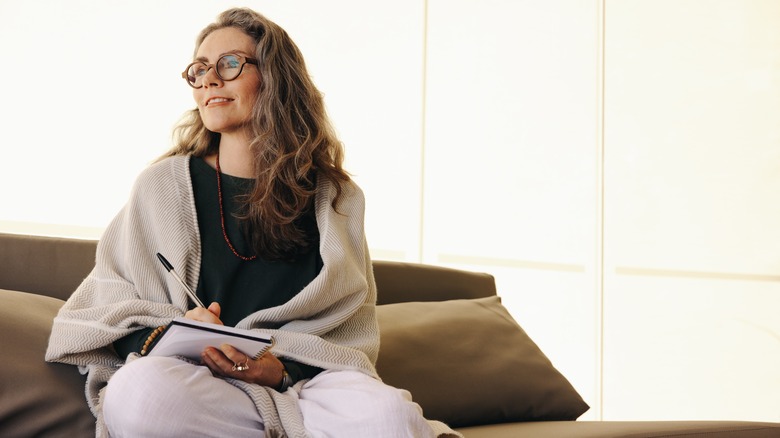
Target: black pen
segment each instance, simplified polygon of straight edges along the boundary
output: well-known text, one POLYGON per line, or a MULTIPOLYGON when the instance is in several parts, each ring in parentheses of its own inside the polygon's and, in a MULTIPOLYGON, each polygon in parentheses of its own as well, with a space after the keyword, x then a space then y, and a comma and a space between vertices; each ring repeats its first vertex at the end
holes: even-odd
POLYGON ((161 254, 157 252, 157 257, 169 273, 182 285, 190 299, 199 307, 206 308, 203 304, 198 298, 194 291, 188 286, 176 272, 173 267, 167 259, 161 254))

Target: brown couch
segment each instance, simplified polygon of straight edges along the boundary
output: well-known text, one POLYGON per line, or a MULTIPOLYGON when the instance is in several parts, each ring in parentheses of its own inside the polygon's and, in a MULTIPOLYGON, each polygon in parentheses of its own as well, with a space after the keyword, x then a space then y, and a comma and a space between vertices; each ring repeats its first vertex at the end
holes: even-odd
MULTIPOLYGON (((443 420, 470 438, 573 437, 780 437, 780 423, 733 421, 640 422, 574 421, 589 407, 500 304, 492 275, 417 264, 376 261, 374 266, 379 295, 378 312, 382 345, 377 367, 384 381, 410 390, 428 418, 443 420)), ((95 241, 17 235, 0 233, 0 350, 3 356, 0 375, 0 437, 93 437, 93 419, 84 399, 84 379, 73 366, 45 363, 43 359, 52 320, 58 309, 94 265, 95 241)))

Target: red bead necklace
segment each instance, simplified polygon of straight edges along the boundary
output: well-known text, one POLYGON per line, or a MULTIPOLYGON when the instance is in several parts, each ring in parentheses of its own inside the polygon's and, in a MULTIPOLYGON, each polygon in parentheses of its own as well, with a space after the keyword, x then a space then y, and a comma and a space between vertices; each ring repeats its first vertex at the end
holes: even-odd
POLYGON ((250 261, 256 259, 258 255, 245 256, 238 253, 231 242, 227 234, 226 229, 225 218, 223 208, 223 199, 221 183, 221 172, 219 162, 219 154, 217 151, 216 160, 217 183, 218 191, 218 195, 219 207, 222 231, 224 239, 228 246, 235 256, 245 261, 250 261))

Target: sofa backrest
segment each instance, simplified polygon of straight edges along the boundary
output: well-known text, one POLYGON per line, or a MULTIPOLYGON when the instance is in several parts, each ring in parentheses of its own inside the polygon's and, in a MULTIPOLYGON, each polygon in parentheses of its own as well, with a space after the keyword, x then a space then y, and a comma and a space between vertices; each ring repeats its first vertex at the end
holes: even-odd
POLYGON ((373 264, 378 293, 378 304, 389 304, 401 302, 424 301, 441 301, 457 299, 467 299, 482 298, 497 295, 494 277, 490 274, 456 269, 431 265, 401 262, 373 260, 373 264))
MULTIPOLYGON (((0 233, 0 289, 29 292, 66 300, 94 267, 97 241, 77 239, 0 233)), ((422 264, 374 260, 373 265, 378 291, 378 304, 386 304, 411 301, 436 301, 479 298, 496 295, 495 279, 488 274, 422 264)))
POLYGON ((65 300, 89 273, 95 264, 96 241, 78 239, 23 235, 0 233, 0 289, 4 289, 35 293, 65 300))

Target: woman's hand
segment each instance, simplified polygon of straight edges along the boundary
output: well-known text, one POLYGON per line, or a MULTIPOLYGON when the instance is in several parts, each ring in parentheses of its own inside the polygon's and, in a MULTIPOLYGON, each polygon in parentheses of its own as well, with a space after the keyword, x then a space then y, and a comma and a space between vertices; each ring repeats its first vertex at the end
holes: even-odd
MULTIPOLYGON (((252 359, 229 344, 223 344, 220 348, 208 347, 202 352, 202 361, 216 375, 238 379, 248 382, 276 388, 281 386, 284 370, 283 364, 272 354, 265 354, 258 359, 252 359)), ((221 311, 220 305, 215 302, 210 304, 207 309, 199 307, 189 310, 184 316, 189 319, 223 325, 219 318, 221 311)))
POLYGON ((207 347, 202 354, 203 363, 210 368, 213 373, 220 376, 229 377, 268 387, 277 388, 281 387, 284 371, 284 366, 274 354, 267 353, 257 359, 252 359, 229 344, 223 344, 219 349, 212 347, 207 347))
POLYGON ((213 302, 207 308, 197 307, 190 310, 185 313, 184 317, 190 319, 215 324, 224 325, 219 318, 221 311, 221 307, 217 302, 213 302))

